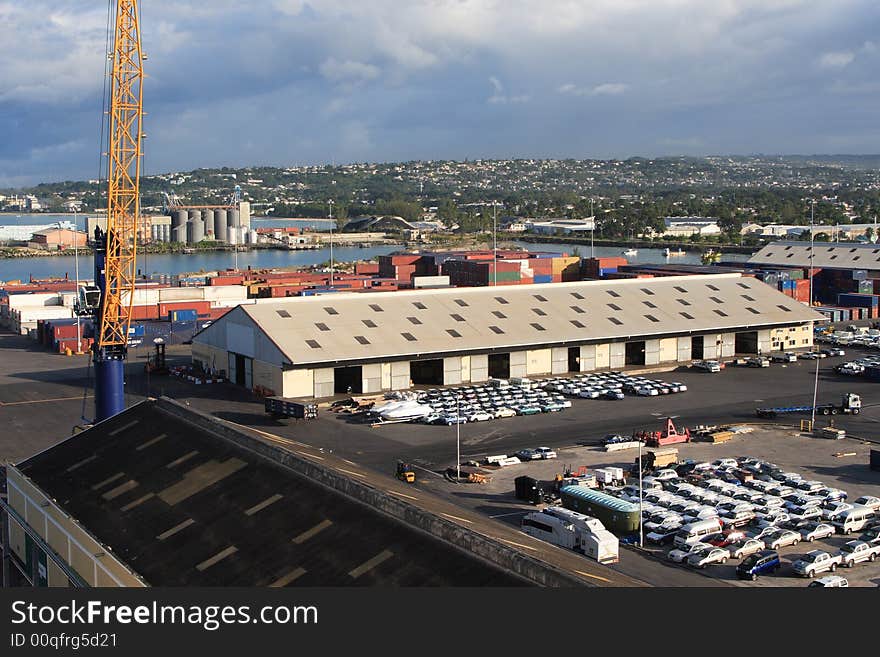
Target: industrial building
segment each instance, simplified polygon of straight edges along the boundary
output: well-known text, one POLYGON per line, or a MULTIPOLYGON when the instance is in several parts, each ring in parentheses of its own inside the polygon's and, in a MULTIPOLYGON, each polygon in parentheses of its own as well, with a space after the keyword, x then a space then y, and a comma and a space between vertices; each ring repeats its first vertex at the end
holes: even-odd
POLYGON ((292 398, 326 398, 343 392, 370 393, 406 389, 416 385, 449 385, 484 382, 492 378, 524 377, 681 362, 812 346, 814 322, 823 320, 817 312, 755 279, 729 274, 719 275, 562 283, 508 287, 455 288, 391 293, 345 294, 300 298, 236 308, 193 337, 193 362, 209 370, 223 372, 233 383, 292 398))
POLYGON ((762 266, 813 268, 826 268, 844 270, 856 270, 880 272, 880 244, 866 243, 814 242, 812 246, 807 242, 774 242, 764 247, 748 260, 749 265, 762 266))
POLYGON ((168 399, 147 400, 20 463, 7 466, 8 532, 3 532, 4 549, 18 573, 17 579, 37 586, 122 587, 171 586, 512 586, 539 583, 575 585, 577 581, 527 556, 371 486, 350 479, 328 467, 307 460, 168 399))
POLYGON ((71 248, 84 248, 87 244, 87 236, 84 232, 62 228, 50 228, 50 229, 34 232, 30 240, 30 246, 41 249, 54 250, 63 250, 71 248))
MULTIPOLYGON (((170 208, 170 215, 144 216, 138 222, 137 233, 138 243, 155 242, 172 242, 186 244, 197 244, 205 240, 209 240, 240 245, 257 243, 257 232, 251 228, 251 211, 249 202, 239 202, 234 207, 208 206, 197 208, 170 208)), ((92 236, 96 227, 106 230, 106 217, 87 217, 87 233, 92 236)))

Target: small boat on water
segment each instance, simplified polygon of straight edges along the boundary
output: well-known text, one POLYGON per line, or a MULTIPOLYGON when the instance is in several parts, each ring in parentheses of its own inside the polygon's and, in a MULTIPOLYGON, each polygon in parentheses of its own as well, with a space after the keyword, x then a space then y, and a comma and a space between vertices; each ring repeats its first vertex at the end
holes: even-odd
POLYGON ((664 249, 664 257, 685 256, 686 252, 679 248, 678 250, 674 251, 670 250, 668 247, 664 249))
POLYGON ((638 254, 638 250, 634 248, 630 248, 624 251, 623 250, 623 255, 628 256, 637 256, 638 254))
POLYGON ((709 249, 701 255, 701 262, 706 265, 719 263, 721 259, 721 253, 713 249, 709 249))

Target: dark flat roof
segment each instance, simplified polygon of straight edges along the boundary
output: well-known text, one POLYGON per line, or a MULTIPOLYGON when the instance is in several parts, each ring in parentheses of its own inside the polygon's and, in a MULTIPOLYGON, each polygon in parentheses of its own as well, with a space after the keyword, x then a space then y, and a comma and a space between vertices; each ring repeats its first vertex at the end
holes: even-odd
POLYGON ((281 580, 291 586, 495 586, 522 585, 524 581, 478 558, 409 527, 373 509, 311 481, 305 477, 164 410, 156 400, 147 401, 20 464, 17 468, 152 586, 268 586, 281 580))

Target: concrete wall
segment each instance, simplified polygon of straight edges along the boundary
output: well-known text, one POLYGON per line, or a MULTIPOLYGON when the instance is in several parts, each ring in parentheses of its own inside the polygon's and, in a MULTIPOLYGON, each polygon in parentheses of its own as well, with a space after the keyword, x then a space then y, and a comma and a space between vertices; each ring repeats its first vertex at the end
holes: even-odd
POLYGON ((526 378, 528 375, 528 359, 527 352, 523 351, 510 353, 510 378, 526 378))
POLYGON ((382 391, 382 377, 381 364, 362 365, 362 390, 364 394, 368 394, 377 393, 382 391))
POLYGON ((568 372, 568 348, 564 347, 551 349, 552 355, 551 369, 550 373, 554 375, 560 374, 564 374, 568 372))
POLYGON ((722 352, 716 342, 721 338, 716 334, 710 335, 702 336, 704 346, 703 349, 703 358, 707 360, 711 360, 720 358, 722 352))
POLYGON ((610 345, 606 343, 607 344, 601 344, 595 345, 595 365, 594 369, 606 369, 611 367, 610 354, 610 345))
POLYGON ((625 367, 626 359, 626 343, 620 342, 609 344, 610 356, 610 369, 620 369, 625 367))
POLYGON ((292 453, 251 437, 211 418, 164 398, 158 402, 167 410, 222 437, 306 477, 310 480, 386 514, 406 525, 425 532, 458 550, 474 555, 511 572, 531 582, 544 586, 559 587, 588 586, 594 584, 532 557, 498 541, 415 506, 405 500, 386 493, 378 488, 350 479, 331 469, 305 460, 292 453))
POLYGON ((404 362, 393 362, 390 364, 391 368, 391 390, 403 390, 411 388, 410 369, 410 364, 409 360, 404 362))
POLYGON ((723 333, 721 337, 722 342, 721 351, 721 357, 725 358, 734 357, 736 353, 736 333, 723 333))
POLYGON ((334 382, 335 380, 333 368, 322 368, 313 370, 314 384, 314 395, 317 399, 331 397, 335 394, 334 389, 334 382))
POLYGON ((471 382, 471 356, 461 356, 461 377, 463 382, 471 382))
POLYGON ((315 384, 314 371, 309 369, 296 369, 283 371, 283 396, 289 398, 312 397, 315 392, 315 384))
POLYGON ((664 363, 677 361, 678 357, 678 340, 675 338, 665 338, 659 340, 659 362, 664 363))
POLYGON ((443 365, 443 377, 444 385, 460 385, 462 382, 461 361, 461 357, 450 357, 448 358, 444 358, 443 365))
MULTIPOLYGON (((10 464, 7 471, 10 505, 41 538, 90 586, 121 587, 143 587, 147 584, 120 561, 88 532, 62 510, 25 476, 10 464)), ((10 519, 10 548, 18 558, 26 563, 25 531, 14 520, 10 519)), ((68 581, 62 570, 47 559, 48 585, 67 587, 68 581)))
POLYGON ((479 383, 488 381, 488 355, 472 355, 470 358, 471 383, 479 383))
POLYGON ((677 358, 678 362, 686 362, 692 360, 692 340, 690 336, 682 337, 677 338, 677 358))
POLYGON ((767 354, 773 351, 771 335, 772 331, 768 329, 758 330, 758 352, 761 354, 767 354))
POLYGON ((526 367, 527 375, 542 375, 551 373, 552 367, 552 349, 541 349, 539 350, 530 350, 526 352, 527 358, 527 363, 526 367))
POLYGON ((596 345, 587 345, 585 346, 581 346, 580 351, 580 372, 589 372, 596 369, 597 351, 596 345))
POLYGON ((255 389, 259 386, 269 391, 274 395, 283 395, 284 391, 283 371, 280 367, 257 360, 253 360, 253 385, 255 389))
POLYGON ((655 339, 645 341, 645 365, 656 365, 661 362, 660 353, 660 340, 655 339))
POLYGON ((206 344, 201 344, 193 343, 192 348, 192 358, 194 363, 199 362, 203 368, 220 372, 225 376, 228 376, 228 353, 223 349, 206 344))

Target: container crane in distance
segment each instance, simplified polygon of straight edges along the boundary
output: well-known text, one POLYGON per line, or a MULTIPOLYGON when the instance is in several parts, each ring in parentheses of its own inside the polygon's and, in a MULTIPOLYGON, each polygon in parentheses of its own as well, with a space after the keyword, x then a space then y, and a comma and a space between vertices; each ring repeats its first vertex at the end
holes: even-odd
POLYGON ((143 81, 143 55, 140 33, 138 0, 115 0, 116 8, 112 51, 108 53, 110 82, 108 145, 108 186, 106 231, 95 228, 95 279, 97 290, 81 291, 78 310, 82 314, 90 314, 95 318, 96 338, 93 350, 95 377, 95 423, 111 418, 125 409, 124 386, 124 366, 127 353, 136 275, 137 223, 140 212, 140 173, 142 157, 143 81))

